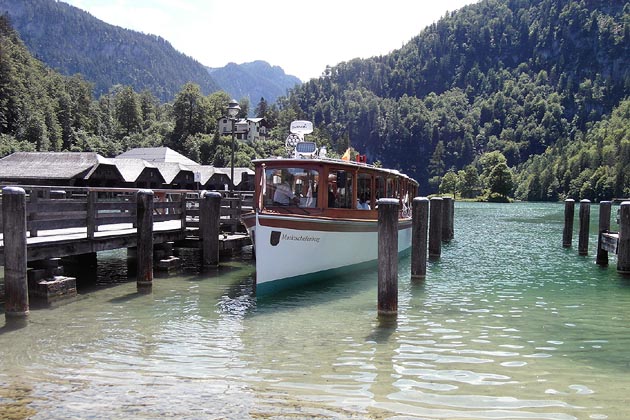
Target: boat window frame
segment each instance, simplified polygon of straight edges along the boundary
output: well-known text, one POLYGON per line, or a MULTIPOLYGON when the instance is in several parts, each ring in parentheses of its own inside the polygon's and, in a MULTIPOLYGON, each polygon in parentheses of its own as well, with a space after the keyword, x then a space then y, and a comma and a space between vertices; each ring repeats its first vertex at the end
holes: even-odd
POLYGON ((326 205, 324 208, 340 210, 351 210, 356 209, 356 168, 354 168, 342 165, 330 165, 325 172, 326 186, 326 191, 327 197, 325 201, 326 205), (340 188, 337 181, 339 172, 345 172, 345 185, 342 198, 339 194, 340 188), (344 201, 344 206, 339 208, 340 197, 344 201), (335 181, 331 181, 331 176, 333 173, 335 177, 335 181), (348 182, 348 176, 352 178, 348 182), (349 187, 349 192, 345 191, 349 187), (334 203, 331 207, 331 202, 334 203))
POLYGON ((356 183, 357 181, 356 192, 356 197, 357 207, 362 194, 366 194, 366 201, 370 209, 374 209, 375 207, 374 193, 375 189, 375 179, 377 175, 373 170, 367 170, 364 168, 360 168, 357 170, 356 183), (369 183, 363 183, 368 184, 367 191, 365 185, 360 185, 360 178, 369 179, 369 183))
POLYGON ((259 210, 270 208, 286 208, 319 209, 323 208, 320 193, 323 169, 321 165, 311 164, 301 165, 298 161, 284 162, 279 161, 277 164, 268 162, 256 167, 256 197, 257 195, 256 205, 259 210), (291 173, 294 178, 301 173, 294 170, 298 170, 314 176, 315 184, 311 185, 311 197, 308 197, 309 184, 296 182, 302 178, 293 179, 291 183, 291 192, 296 196, 296 192, 300 193, 299 201, 292 202, 287 205, 274 203, 273 198, 275 190, 280 183, 269 182, 268 171, 280 171, 280 174, 273 174, 272 177, 278 176, 283 180, 286 172, 291 173), (301 185, 302 192, 297 190, 297 185, 301 185))

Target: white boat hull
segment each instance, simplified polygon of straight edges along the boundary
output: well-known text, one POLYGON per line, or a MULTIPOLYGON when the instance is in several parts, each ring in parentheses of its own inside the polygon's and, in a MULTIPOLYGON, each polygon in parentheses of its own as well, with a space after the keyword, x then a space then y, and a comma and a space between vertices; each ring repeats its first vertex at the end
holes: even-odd
MULTIPOLYGON (((378 259, 378 224, 376 220, 312 218, 290 215, 262 215, 254 216, 256 221, 249 226, 249 233, 253 239, 256 257, 256 271, 257 293, 297 286, 308 282, 355 269, 378 259)), ((412 227, 410 219, 399 222, 398 243, 398 253, 409 250, 411 243, 412 227)))

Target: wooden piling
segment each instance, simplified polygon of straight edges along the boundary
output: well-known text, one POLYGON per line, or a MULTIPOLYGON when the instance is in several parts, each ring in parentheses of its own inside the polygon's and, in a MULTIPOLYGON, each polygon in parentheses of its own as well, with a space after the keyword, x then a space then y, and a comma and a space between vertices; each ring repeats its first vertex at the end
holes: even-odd
POLYGON ((601 201, 599 207, 599 217, 598 240, 596 262, 598 265, 607 266, 608 264, 608 252, 602 248, 602 233, 610 231, 610 225, 611 211, 612 201, 601 201))
POLYGON ((411 275, 411 279, 422 279, 426 277, 427 257, 427 249, 428 245, 427 238, 428 231, 429 199, 425 197, 415 197, 412 202, 412 242, 411 275))
POLYGON ((588 255, 588 244, 590 224, 590 200, 584 199, 580 201, 579 216, 579 224, 580 222, 579 230, 578 251, 578 255, 583 256, 588 255))
POLYGON ((386 198, 378 200, 378 316, 395 316, 397 313, 398 301, 398 225, 399 199, 386 198))
POLYGON ((200 212, 199 233, 202 244, 202 267, 216 267, 219 263, 219 244, 220 222, 221 198, 221 194, 217 192, 204 192, 200 199, 200 212))
POLYGON ((621 274, 630 274, 630 201, 625 201, 621 203, 619 215, 619 235, 617 251, 617 271, 621 274))
POLYGON ((443 197, 442 208, 442 232, 441 237, 443 242, 449 242, 453 239, 454 235, 453 230, 453 221, 454 199, 451 197, 443 197))
POLYGON ((429 258, 434 259, 439 259, 441 255, 442 222, 442 211, 443 199, 439 197, 434 197, 430 199, 430 214, 429 237, 429 258))
POLYGON ((563 239, 563 248, 570 248, 572 245, 572 240, 574 217, 574 213, 575 201, 572 199, 565 199, 565 209, 564 213, 565 219, 564 218, 563 239))
POLYGON ((88 239, 93 239, 95 233, 97 229, 96 224, 96 209, 97 191, 89 191, 88 190, 86 200, 87 198, 86 224, 87 222, 87 235, 88 239))
POLYGON ((151 190, 139 190, 136 195, 137 199, 137 286, 138 292, 150 292, 152 288, 153 274, 153 228, 154 192, 151 190))
POLYGON ((20 323, 25 321, 29 314, 29 306, 27 272, 27 235, 26 212, 26 194, 24 189, 17 187, 4 187, 2 191, 2 210, 4 253, 4 260, 5 316, 7 323, 15 322, 20 323))
POLYGON ((455 207, 455 199, 453 198, 450 202, 450 208, 451 206, 450 215, 450 220, 449 222, 450 226, 449 231, 449 240, 455 239, 454 238, 454 227, 455 207))

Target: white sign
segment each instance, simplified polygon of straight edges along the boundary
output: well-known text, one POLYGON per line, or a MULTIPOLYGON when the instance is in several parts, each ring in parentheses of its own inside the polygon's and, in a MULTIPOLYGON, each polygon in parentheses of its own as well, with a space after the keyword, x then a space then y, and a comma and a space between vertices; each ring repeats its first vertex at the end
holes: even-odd
POLYGON ((290 126, 290 131, 291 133, 304 135, 305 134, 309 134, 313 132, 313 126, 312 122, 308 121, 300 120, 296 120, 298 121, 293 121, 290 126))

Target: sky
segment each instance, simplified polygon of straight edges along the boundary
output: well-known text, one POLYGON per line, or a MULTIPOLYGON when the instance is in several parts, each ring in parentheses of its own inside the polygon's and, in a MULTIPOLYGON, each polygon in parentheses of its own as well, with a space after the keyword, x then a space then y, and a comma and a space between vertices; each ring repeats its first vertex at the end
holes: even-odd
POLYGON ((175 49, 210 67, 222 67, 231 62, 239 64, 261 60, 280 67, 288 74, 296 76, 304 81, 321 76, 327 65, 333 66, 343 61, 383 55, 401 47, 425 28, 445 15, 447 11, 453 11, 479 0, 362 0, 241 0, 233 1, 201 0, 63 0, 108 23, 141 32, 160 36, 170 42, 175 49))

